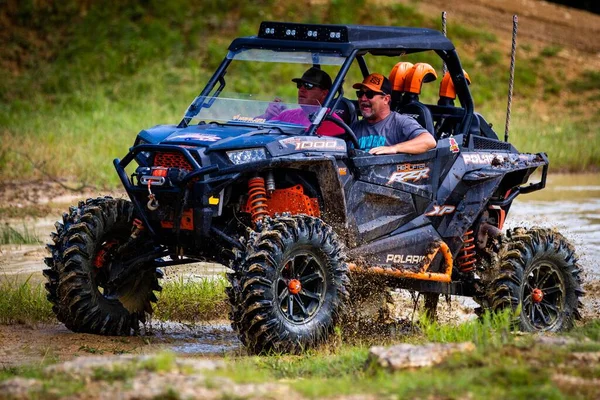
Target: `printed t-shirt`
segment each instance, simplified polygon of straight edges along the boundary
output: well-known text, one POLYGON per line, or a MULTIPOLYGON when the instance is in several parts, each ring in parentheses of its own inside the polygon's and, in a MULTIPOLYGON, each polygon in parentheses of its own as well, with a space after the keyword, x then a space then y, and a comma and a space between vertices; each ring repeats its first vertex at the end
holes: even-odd
POLYGON ((381 146, 390 146, 413 139, 423 133, 429 132, 425 129, 412 117, 395 112, 391 112, 386 118, 376 123, 372 124, 365 119, 358 121, 351 125, 351 128, 357 136, 360 145, 360 149, 367 151, 373 148, 381 146))

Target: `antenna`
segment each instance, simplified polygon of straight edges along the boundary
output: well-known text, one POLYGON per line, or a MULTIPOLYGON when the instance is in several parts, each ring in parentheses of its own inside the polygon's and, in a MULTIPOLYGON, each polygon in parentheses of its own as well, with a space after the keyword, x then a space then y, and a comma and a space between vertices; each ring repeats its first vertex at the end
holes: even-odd
POLYGON ((509 133, 510 117, 512 100, 513 90, 514 76, 514 72, 516 53, 516 42, 517 30, 518 18, 516 14, 513 17, 512 47, 511 52, 510 74, 509 81, 508 99, 507 110, 507 114, 505 128, 505 142, 508 142, 509 133))
MULTIPOLYGON (((447 15, 446 11, 443 11, 441 15, 442 21, 442 32, 445 37, 447 37, 446 24, 446 19, 447 15)), ((447 67, 445 62, 443 63, 442 76, 444 76, 447 71, 447 67)))

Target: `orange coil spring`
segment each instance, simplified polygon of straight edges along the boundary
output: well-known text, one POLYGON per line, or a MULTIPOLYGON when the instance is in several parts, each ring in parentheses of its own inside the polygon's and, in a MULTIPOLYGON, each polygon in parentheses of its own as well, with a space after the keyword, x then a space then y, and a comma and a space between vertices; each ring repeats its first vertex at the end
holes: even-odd
POLYGON ((259 176, 254 178, 250 179, 248 184, 249 190, 249 197, 248 202, 250 206, 250 210, 252 221, 255 223, 261 219, 265 216, 269 214, 268 211, 267 196, 265 186, 265 180, 259 176))
POLYGON ((469 272, 474 270, 476 261, 475 256, 476 254, 474 250, 475 249, 473 232, 474 231, 470 230, 464 233, 463 239, 464 241, 463 246, 459 254, 460 254, 457 260, 459 267, 460 272, 469 272))

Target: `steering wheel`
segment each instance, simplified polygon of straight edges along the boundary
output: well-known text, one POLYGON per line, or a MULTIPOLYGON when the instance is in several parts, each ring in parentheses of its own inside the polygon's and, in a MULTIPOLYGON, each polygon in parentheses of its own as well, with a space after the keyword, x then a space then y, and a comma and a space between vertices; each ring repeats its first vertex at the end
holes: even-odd
POLYGON ((359 141, 354 133, 346 123, 342 120, 334 117, 330 115, 326 115, 324 119, 324 120, 332 122, 343 129, 344 131, 344 135, 346 135, 354 146, 355 149, 360 149, 359 141))

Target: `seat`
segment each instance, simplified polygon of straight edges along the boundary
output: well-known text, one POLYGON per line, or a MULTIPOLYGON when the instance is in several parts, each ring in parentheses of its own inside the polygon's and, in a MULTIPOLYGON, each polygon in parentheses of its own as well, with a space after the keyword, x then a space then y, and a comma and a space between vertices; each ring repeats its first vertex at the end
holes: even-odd
POLYGON ((424 104, 418 101, 418 97, 414 98, 405 94, 404 96, 408 103, 404 105, 402 105, 399 112, 403 114, 408 115, 416 119, 419 124, 425 128, 429 132, 433 135, 435 131, 434 128, 433 117, 428 107, 424 104))
POLYGON ((388 78, 392 86, 391 101, 391 105, 390 103, 391 110, 396 111, 401 107, 402 103, 406 73, 413 67, 413 63, 409 62, 398 62, 392 69, 388 78))
POLYGON ((409 115, 416 119, 419 124, 429 131, 433 135, 435 131, 431 112, 427 106, 419 101, 419 95, 421 91, 423 83, 431 82, 437 79, 437 75, 433 67, 426 63, 415 63, 406 73, 404 83, 404 92, 400 106, 397 111, 403 114, 409 115))
POLYGON ((355 103, 351 100, 345 97, 341 97, 334 111, 334 113, 338 115, 348 126, 357 121, 357 116, 356 107, 355 103))

